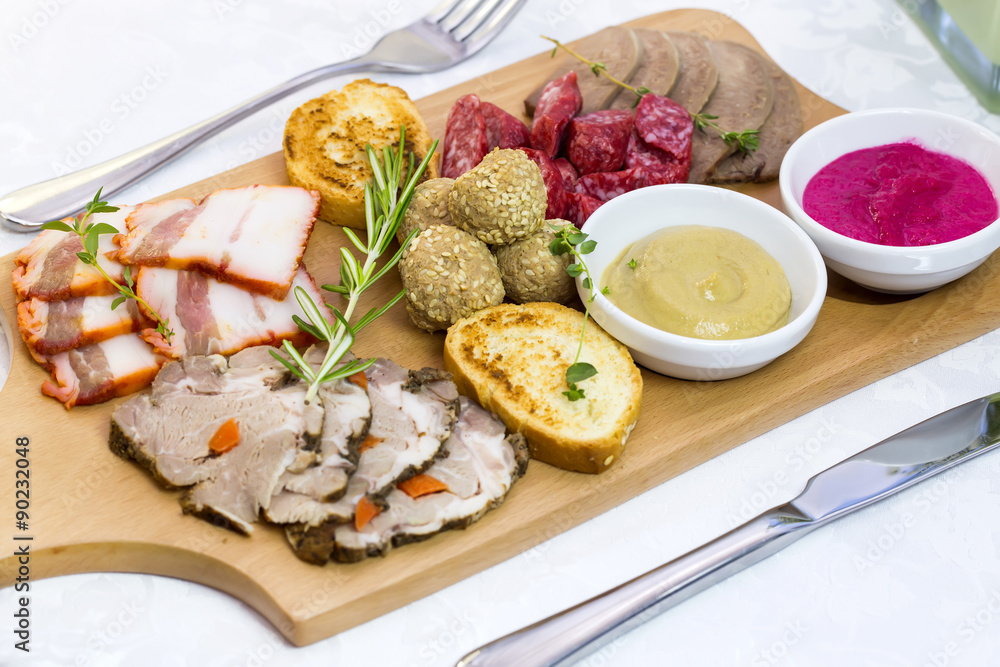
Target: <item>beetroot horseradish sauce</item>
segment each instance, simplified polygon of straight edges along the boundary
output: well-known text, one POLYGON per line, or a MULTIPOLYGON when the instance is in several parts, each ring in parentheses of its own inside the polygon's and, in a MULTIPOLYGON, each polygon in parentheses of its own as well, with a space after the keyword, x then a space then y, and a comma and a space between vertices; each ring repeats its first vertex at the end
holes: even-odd
POLYGON ((851 152, 823 167, 807 184, 803 197, 803 207, 806 213, 823 226, 848 237, 876 244, 896 246, 915 246, 935 244, 958 239, 980 230, 998 218, 998 202, 985 178, 969 164, 947 155, 929 151, 914 143, 896 143, 851 152))

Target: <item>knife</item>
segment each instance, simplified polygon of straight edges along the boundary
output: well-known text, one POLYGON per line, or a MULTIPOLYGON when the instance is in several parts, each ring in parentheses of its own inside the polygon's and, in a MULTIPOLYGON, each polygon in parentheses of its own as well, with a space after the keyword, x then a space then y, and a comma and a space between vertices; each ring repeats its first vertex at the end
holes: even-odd
POLYGON ((582 658, 588 653, 720 581, 773 554, 816 529, 997 447, 1000 442, 1000 393, 995 393, 943 412, 901 432, 809 478, 804 491, 789 502, 769 510, 707 544, 592 599, 490 643, 461 658, 456 667, 537 667, 568 664, 582 658))

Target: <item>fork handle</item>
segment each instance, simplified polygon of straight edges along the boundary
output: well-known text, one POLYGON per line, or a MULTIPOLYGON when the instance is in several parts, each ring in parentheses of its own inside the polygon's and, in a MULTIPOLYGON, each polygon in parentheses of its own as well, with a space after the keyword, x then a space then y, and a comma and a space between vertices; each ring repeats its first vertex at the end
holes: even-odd
POLYGON ((470 653, 457 663, 457 667, 500 667, 511 665, 522 667, 547 667, 570 664, 609 641, 633 629, 653 616, 670 608, 723 579, 769 556, 812 530, 815 526, 784 521, 788 514, 787 506, 771 510, 709 543, 599 596, 492 642, 470 653))
POLYGON ((85 202, 91 199, 99 187, 103 187, 102 196, 111 195, 166 164, 189 149, 222 130, 271 104, 320 80, 338 75, 360 71, 385 71, 381 64, 362 58, 329 65, 309 71, 217 115, 131 152, 90 167, 13 191, 0 199, 0 222, 11 230, 25 232, 35 231, 47 221, 61 219, 79 212, 85 202))

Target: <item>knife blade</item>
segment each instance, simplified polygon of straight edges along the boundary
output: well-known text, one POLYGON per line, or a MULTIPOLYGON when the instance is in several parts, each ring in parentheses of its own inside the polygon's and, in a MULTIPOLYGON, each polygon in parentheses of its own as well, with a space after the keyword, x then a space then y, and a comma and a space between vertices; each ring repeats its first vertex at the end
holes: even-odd
POLYGON ((902 431, 809 478, 804 490, 789 502, 769 510, 716 539, 607 592, 472 651, 458 662, 456 667, 498 667, 517 664, 521 667, 545 667, 568 664, 716 583, 773 554, 816 529, 892 495, 1000 445, 1000 393, 992 394, 951 409, 902 431))

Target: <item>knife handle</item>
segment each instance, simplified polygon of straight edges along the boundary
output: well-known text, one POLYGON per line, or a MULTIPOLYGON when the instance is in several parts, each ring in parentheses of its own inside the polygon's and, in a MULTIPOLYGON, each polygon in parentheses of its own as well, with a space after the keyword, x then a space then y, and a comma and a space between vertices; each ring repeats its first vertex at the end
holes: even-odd
POLYGON ((487 644, 464 657, 457 663, 457 667, 544 667, 570 663, 611 640, 723 579, 771 555, 818 526, 786 504, 765 513, 697 549, 602 594, 555 615, 487 644))

